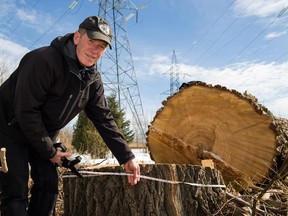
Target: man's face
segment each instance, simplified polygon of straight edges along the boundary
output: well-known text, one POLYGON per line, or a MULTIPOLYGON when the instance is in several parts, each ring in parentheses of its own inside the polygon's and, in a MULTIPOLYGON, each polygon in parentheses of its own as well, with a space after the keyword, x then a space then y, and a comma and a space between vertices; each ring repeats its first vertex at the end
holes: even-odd
POLYGON ((74 43, 76 46, 76 54, 78 59, 82 66, 89 67, 95 64, 98 59, 103 55, 108 45, 107 42, 100 40, 89 39, 85 31, 85 33, 81 33, 78 31, 74 33, 74 43))

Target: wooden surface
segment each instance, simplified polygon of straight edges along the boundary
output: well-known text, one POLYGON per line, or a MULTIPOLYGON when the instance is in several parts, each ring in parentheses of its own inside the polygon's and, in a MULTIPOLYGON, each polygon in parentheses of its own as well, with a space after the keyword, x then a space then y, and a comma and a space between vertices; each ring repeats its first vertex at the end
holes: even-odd
POLYGON ((220 86, 212 86, 201 83, 194 85, 188 85, 177 93, 167 99, 164 103, 162 109, 158 111, 151 124, 147 133, 147 139, 151 157, 157 163, 169 163, 201 165, 201 160, 212 159, 216 168, 221 171, 226 183, 231 182, 246 187, 264 181, 269 175, 275 164, 273 161, 277 154, 276 148, 278 144, 276 138, 276 133, 271 127, 273 119, 265 107, 257 104, 255 100, 248 99, 235 90, 231 91, 220 86))

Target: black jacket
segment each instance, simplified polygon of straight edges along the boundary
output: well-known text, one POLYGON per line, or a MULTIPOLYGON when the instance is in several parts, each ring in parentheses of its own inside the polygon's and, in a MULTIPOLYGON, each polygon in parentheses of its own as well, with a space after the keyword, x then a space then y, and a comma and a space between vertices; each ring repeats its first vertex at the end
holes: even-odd
POLYGON ((76 48, 73 42, 73 34, 68 34, 63 37, 59 37, 53 40, 50 46, 44 47, 31 51, 23 57, 18 67, 4 83, 0 87, 0 130, 4 133, 17 141, 32 145, 35 150, 45 159, 53 157, 56 152, 53 146, 53 137, 83 109, 89 118, 93 123, 116 158, 122 164, 135 157, 134 156, 123 137, 120 133, 113 118, 111 116, 104 97, 104 89, 100 74, 94 67, 90 68, 83 68, 79 63, 76 56, 76 48))

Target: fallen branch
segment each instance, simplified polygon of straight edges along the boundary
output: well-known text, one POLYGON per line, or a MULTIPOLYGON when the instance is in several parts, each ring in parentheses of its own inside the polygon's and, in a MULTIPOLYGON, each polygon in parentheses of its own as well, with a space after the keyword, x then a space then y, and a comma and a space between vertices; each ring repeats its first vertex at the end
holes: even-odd
POLYGON ((282 178, 287 169, 288 165, 288 155, 287 155, 283 163, 278 172, 276 172, 273 176, 271 180, 267 185, 261 192, 258 197, 255 198, 253 204, 252 212, 252 216, 255 216, 256 212, 256 207, 257 203, 269 189, 276 181, 282 178))
MULTIPOLYGON (((248 202, 247 202, 244 200, 231 194, 226 192, 226 197, 230 199, 230 201, 232 201, 240 207, 248 207, 252 209, 252 205, 248 202)), ((256 210, 264 214, 267 213, 262 210, 256 207, 254 208, 258 209, 256 210)))

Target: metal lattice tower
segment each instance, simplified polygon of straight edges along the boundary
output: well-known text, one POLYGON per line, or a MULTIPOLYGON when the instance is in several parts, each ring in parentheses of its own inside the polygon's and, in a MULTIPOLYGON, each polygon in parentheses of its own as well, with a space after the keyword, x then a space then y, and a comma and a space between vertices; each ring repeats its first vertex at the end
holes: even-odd
POLYGON ((172 60, 171 61, 171 65, 170 69, 166 72, 164 73, 167 74, 169 73, 170 79, 170 89, 160 94, 165 95, 172 95, 177 92, 178 92, 180 86, 179 77, 179 67, 176 56, 175 50, 173 50, 172 60))
POLYGON ((173 50, 172 60, 171 60, 170 77, 170 95, 172 95, 178 91, 180 86, 179 79, 179 67, 176 56, 175 50, 173 50))
POLYGON ((99 9, 98 16, 105 19, 110 23, 113 33, 112 50, 107 50, 101 61, 98 65, 99 71, 101 71, 102 77, 105 87, 105 93, 110 92, 116 94, 120 108, 126 112, 126 117, 129 119, 134 130, 136 142, 146 144, 145 134, 147 130, 147 125, 144 116, 143 108, 134 67, 130 46, 125 26, 129 19, 136 15, 136 22, 138 15, 138 9, 130 0, 99 0, 99 9))

